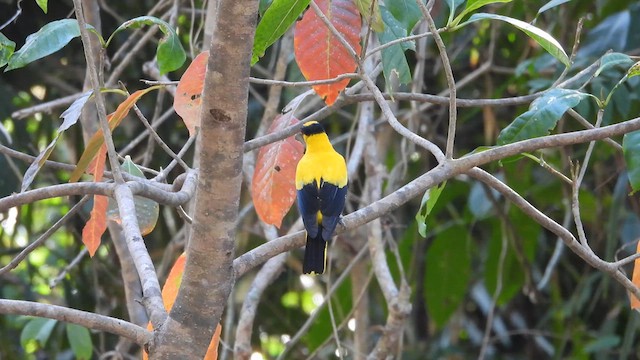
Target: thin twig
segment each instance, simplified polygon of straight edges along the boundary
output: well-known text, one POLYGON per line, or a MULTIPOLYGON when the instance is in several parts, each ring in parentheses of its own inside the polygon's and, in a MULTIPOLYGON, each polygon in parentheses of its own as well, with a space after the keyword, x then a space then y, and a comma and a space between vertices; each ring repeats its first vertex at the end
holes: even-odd
POLYGON ((95 56, 92 51, 91 42, 84 17, 83 13, 81 0, 73 0, 75 12, 79 27, 88 69, 88 74, 90 78, 94 93, 94 98, 97 108, 100 126, 104 136, 104 140, 107 147, 108 158, 114 175, 114 180, 118 183, 124 183, 119 165, 114 144, 109 127, 106 112, 104 97, 101 91, 101 87, 96 66, 95 56))
POLYGON ((68 265, 64 267, 62 271, 53 279, 49 283, 50 290, 57 286, 57 284, 65 278, 69 271, 75 267, 88 253, 88 248, 84 247, 68 265))
POLYGON ((504 265, 508 246, 507 245, 507 235, 503 233, 501 237, 501 248, 499 256, 496 280, 496 287, 493 294, 490 307, 487 316, 484 334, 479 355, 477 360, 482 360, 485 358, 489 343, 493 321, 498 300, 502 290, 503 284, 503 277, 504 265))
POLYGON ((453 158, 454 144, 456 128, 457 114, 456 97, 457 91, 455 81, 444 43, 437 29, 429 10, 422 0, 416 0, 424 19, 425 19, 432 34, 439 51, 450 95, 449 110, 449 121, 446 148, 445 155, 447 159, 453 158))
POLYGON ((191 168, 167 145, 153 128, 144 115, 140 110, 137 105, 134 105, 133 108, 136 114, 152 137, 161 148, 171 157, 185 170, 189 170, 191 168))
POLYGON ((321 304, 310 316, 286 345, 284 351, 276 358, 279 360, 285 359, 285 356, 291 349, 306 333, 319 315, 322 308, 331 298, 340 285, 347 279, 349 274, 356 263, 362 259, 367 252, 367 248, 363 247, 344 270, 332 285, 325 295, 321 304))

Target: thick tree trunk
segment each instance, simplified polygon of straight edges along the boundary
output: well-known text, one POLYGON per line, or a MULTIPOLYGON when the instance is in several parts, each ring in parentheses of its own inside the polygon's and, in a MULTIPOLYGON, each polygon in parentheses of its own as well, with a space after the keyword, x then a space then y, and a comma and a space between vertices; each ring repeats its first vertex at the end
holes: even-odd
POLYGON ((219 15, 214 29, 203 95, 203 109, 201 117, 200 167, 199 182, 196 197, 193 230, 187 249, 187 261, 181 287, 174 306, 167 320, 158 333, 151 349, 151 358, 164 359, 202 359, 222 314, 231 288, 234 282, 232 264, 234 252, 235 224, 238 210, 242 177, 242 161, 245 133, 251 52, 257 16, 258 4, 257 0, 220 0, 218 8, 219 15))

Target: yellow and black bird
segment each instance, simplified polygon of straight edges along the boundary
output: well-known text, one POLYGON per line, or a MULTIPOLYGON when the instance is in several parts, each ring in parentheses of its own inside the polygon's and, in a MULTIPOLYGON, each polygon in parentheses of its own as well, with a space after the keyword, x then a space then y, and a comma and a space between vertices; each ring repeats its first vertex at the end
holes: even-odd
POLYGON ((327 243, 331 238, 338 223, 345 204, 348 180, 346 164, 343 156, 334 150, 322 125, 315 121, 305 123, 301 130, 306 147, 305 153, 297 165, 296 174, 297 204, 307 233, 303 267, 303 274, 312 273, 321 274, 325 271, 327 243))

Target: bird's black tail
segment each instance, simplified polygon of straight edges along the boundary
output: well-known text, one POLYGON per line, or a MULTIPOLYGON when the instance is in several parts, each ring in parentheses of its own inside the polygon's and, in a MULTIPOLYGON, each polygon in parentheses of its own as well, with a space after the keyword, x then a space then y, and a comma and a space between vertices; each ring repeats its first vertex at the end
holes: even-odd
POLYGON ((322 238, 322 231, 320 230, 315 238, 312 238, 307 234, 305 251, 303 265, 303 274, 309 274, 311 273, 320 274, 324 273, 326 262, 327 241, 322 238))

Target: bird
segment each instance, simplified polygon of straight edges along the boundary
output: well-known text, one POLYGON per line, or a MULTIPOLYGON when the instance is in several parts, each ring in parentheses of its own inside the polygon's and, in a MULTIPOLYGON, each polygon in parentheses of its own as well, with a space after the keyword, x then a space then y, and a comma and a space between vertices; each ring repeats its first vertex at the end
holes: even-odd
POLYGON ((321 274, 325 272, 326 263, 327 245, 331 238, 339 221, 345 204, 348 186, 348 178, 345 158, 334 149, 322 125, 316 121, 311 121, 304 124, 301 130, 306 149, 297 166, 295 180, 297 195, 297 204, 306 232, 306 244, 303 263, 303 274, 321 274))

